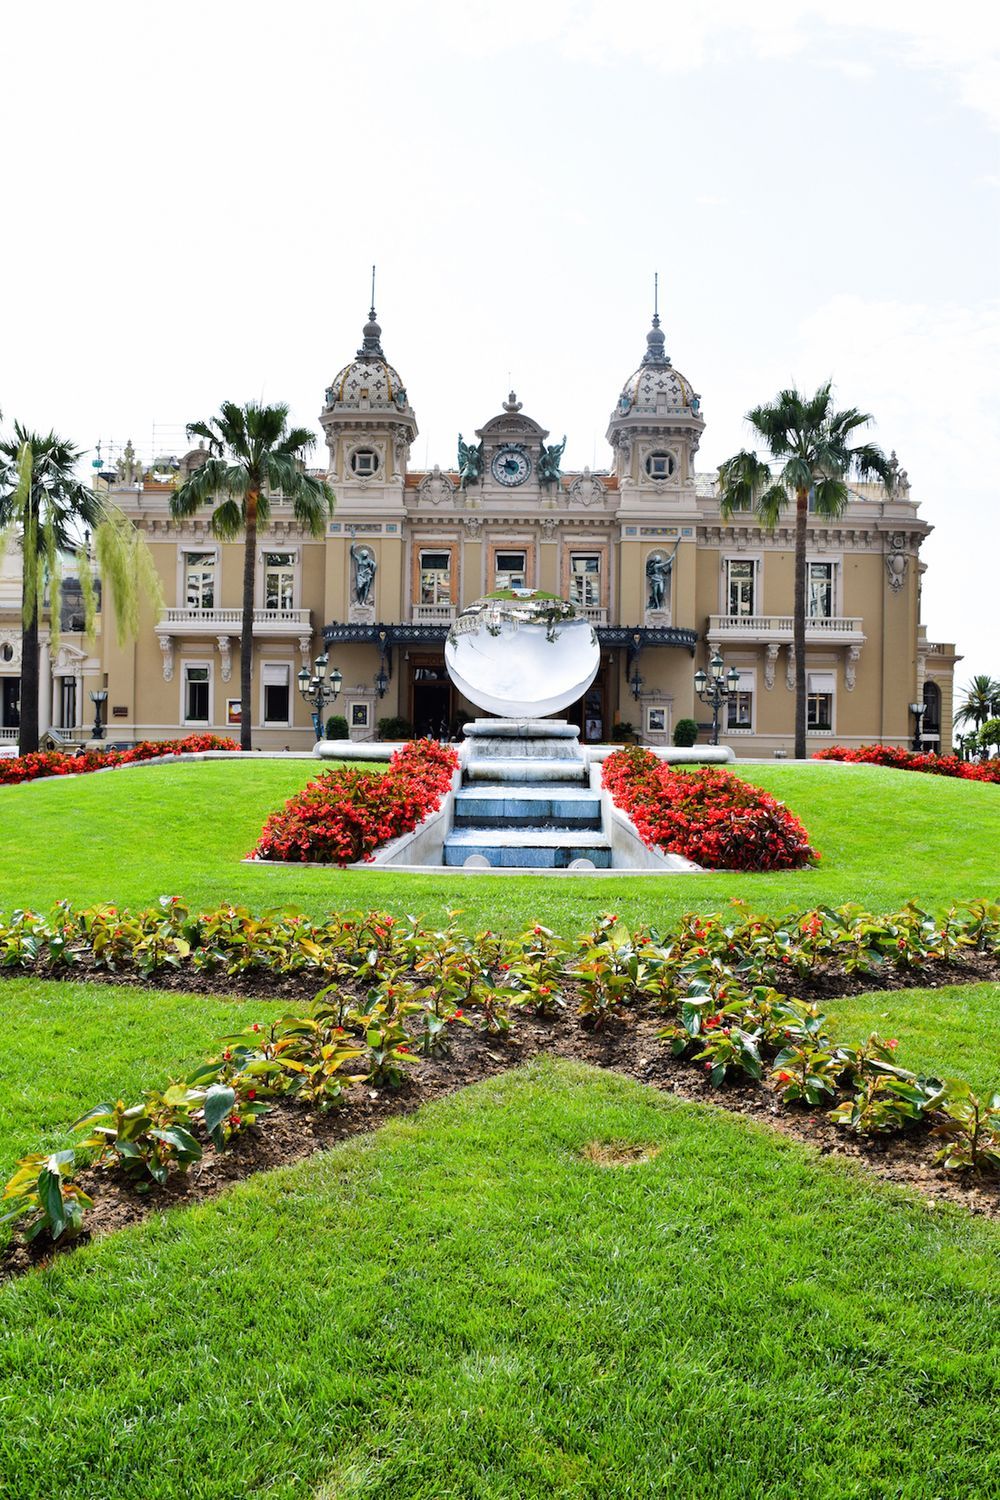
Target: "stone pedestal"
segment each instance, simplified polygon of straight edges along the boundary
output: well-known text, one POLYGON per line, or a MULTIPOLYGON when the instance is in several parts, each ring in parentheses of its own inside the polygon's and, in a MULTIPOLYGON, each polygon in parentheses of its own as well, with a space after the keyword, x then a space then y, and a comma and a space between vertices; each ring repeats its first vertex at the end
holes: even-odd
POLYGON ((571 781, 584 782, 587 776, 587 762, 579 741, 579 728, 564 721, 541 719, 478 719, 465 725, 463 731, 468 744, 466 776, 469 781, 511 781, 524 782, 571 781))

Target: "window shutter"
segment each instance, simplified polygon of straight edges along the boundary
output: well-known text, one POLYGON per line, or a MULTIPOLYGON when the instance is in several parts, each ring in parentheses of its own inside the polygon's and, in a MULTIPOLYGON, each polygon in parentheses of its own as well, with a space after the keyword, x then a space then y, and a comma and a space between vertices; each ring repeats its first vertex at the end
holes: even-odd
POLYGON ((835 674, 831 672, 812 671, 807 673, 807 691, 811 694, 833 694, 835 690, 835 674))

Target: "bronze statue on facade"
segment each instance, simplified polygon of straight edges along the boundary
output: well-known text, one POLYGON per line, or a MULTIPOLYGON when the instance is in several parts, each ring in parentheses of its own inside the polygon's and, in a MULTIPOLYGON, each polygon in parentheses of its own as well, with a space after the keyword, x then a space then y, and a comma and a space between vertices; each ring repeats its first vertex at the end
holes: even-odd
POLYGON ((458 464, 461 488, 466 489, 470 483, 476 483, 482 478, 484 466, 484 459, 482 442, 476 445, 466 444, 460 432, 458 439, 458 464))
POLYGON ((541 445, 537 468, 539 481, 544 485, 549 484, 558 484, 562 476, 560 465, 566 444, 565 434, 561 444, 541 445))

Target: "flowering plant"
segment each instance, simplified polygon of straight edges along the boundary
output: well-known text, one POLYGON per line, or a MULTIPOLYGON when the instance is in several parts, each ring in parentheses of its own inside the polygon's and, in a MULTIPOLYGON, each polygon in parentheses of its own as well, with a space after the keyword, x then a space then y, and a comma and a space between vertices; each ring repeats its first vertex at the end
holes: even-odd
POLYGON ((878 765, 890 768, 996 784, 1000 784, 1000 760, 981 762, 966 762, 953 755, 942 756, 909 750, 899 746, 877 743, 856 747, 829 746, 815 753, 813 759, 834 760, 849 763, 878 765))
POLYGON ((84 774, 164 757, 189 753, 203 753, 211 750, 238 751, 239 747, 234 740, 205 733, 190 735, 180 740, 164 741, 141 741, 126 751, 108 750, 90 750, 80 754, 71 755, 60 751, 41 751, 0 761, 0 785, 18 784, 46 777, 84 774))
POLYGON ((377 847, 413 829, 440 805, 458 765, 457 752, 450 746, 426 740, 410 742, 393 754, 387 773, 375 774, 354 768, 334 770, 316 778, 267 819, 251 858, 281 861, 345 864, 372 859, 377 847))
POLYGON ((692 772, 673 769, 659 760, 652 752, 635 746, 614 752, 604 762, 602 783, 610 792, 615 804, 629 815, 645 844, 682 855, 705 868, 763 871, 797 868, 817 862, 803 825, 776 799, 727 772, 707 767, 692 772))

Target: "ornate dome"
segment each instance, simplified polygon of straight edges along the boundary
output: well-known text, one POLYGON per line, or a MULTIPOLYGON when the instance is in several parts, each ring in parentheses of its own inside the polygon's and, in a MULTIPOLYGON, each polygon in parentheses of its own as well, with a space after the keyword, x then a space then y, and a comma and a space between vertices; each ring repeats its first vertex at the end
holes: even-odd
POLYGON ((363 331, 363 342, 354 360, 340 370, 325 392, 325 407, 360 408, 363 400, 367 403, 367 408, 387 408, 406 409, 408 402, 406 390, 398 373, 386 360, 380 342, 381 330, 373 305, 363 331))
POLYGON ((654 314, 651 329, 647 336, 647 351, 639 367, 624 384, 618 403, 618 414, 654 415, 666 412, 688 412, 700 415, 700 398, 685 377, 673 368, 664 348, 665 341, 658 314, 654 314))

